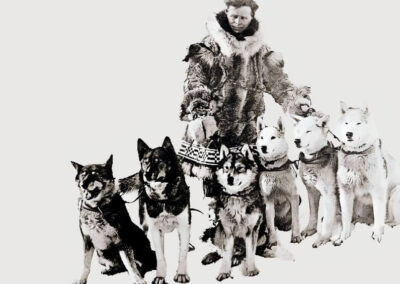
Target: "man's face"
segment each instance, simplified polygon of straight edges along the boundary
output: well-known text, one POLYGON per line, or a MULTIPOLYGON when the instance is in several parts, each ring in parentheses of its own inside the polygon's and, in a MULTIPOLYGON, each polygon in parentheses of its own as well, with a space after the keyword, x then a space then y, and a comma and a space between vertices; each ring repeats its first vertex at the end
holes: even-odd
POLYGON ((235 33, 240 33, 244 31, 249 25, 253 18, 251 8, 248 6, 243 6, 239 7, 229 6, 226 12, 230 26, 235 33))

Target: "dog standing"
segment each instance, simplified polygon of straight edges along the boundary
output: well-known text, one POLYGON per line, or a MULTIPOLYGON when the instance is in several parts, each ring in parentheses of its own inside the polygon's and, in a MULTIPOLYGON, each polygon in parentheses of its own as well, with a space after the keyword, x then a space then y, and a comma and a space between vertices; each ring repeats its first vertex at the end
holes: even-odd
POLYGON ((357 108, 349 107, 342 101, 341 106, 342 115, 339 121, 339 137, 343 144, 339 156, 338 182, 339 182, 343 229, 339 242, 342 242, 351 235, 352 222, 363 222, 369 224, 373 224, 373 231, 372 238, 380 243, 382 239, 385 221, 392 226, 400 224, 400 166, 393 157, 383 151, 381 143, 375 127, 372 122, 367 108, 357 108))
POLYGON ((300 157, 300 165, 299 169, 300 175, 308 193, 310 215, 308 225, 302 233, 303 237, 311 236, 317 232, 318 218, 319 207, 321 198, 323 209, 323 218, 320 232, 319 230, 317 240, 313 243, 313 247, 315 248, 332 240, 336 240, 336 236, 332 236, 334 230, 339 224, 337 218, 340 213, 338 198, 338 190, 336 177, 337 167, 337 152, 330 143, 328 143, 327 137, 328 131, 327 124, 329 120, 329 116, 325 115, 320 117, 314 116, 309 116, 305 118, 293 117, 298 122, 295 126, 295 145, 302 150, 300 157))
POLYGON ((112 171, 112 165, 113 159, 112 155, 105 164, 94 164, 85 166, 72 162, 73 165, 77 171, 76 182, 80 191, 81 197, 79 201, 80 223, 80 228, 84 243, 84 269, 80 280, 75 284, 85 284, 90 273, 91 261, 95 250, 98 256, 99 262, 103 267, 102 274, 112 275, 121 272, 128 271, 129 275, 134 283, 141 284, 146 283, 143 278, 145 273, 156 268, 156 259, 154 251, 151 250, 150 243, 143 231, 133 223, 132 223, 127 210, 123 201, 117 192, 117 188, 114 184, 114 179, 112 171))
POLYGON ((245 246, 245 260, 242 264, 242 273, 246 276, 255 276, 259 274, 259 270, 256 268, 255 259, 260 227, 263 221, 263 215, 264 207, 260 191, 258 185, 258 178, 257 167, 250 149, 248 145, 244 145, 240 152, 234 153, 227 148, 223 144, 220 151, 220 162, 215 174, 215 177, 220 187, 220 193, 217 199, 216 210, 218 221, 213 242, 221 250, 222 258, 222 262, 217 280, 221 281, 230 277, 231 273, 232 261, 236 244, 239 239, 244 240, 245 246))
POLYGON ((256 143, 261 171, 259 182, 266 207, 267 225, 269 232, 269 245, 273 246, 277 245, 277 235, 275 225, 281 230, 287 231, 292 229, 291 243, 300 243, 302 239, 299 226, 299 197, 295 183, 296 173, 292 166, 292 164, 288 157, 288 145, 284 136, 285 131, 281 119, 279 119, 277 127, 269 127, 264 125, 263 118, 259 117, 257 123, 258 138, 256 143))
POLYGON ((173 146, 169 138, 166 137, 161 147, 151 149, 145 142, 140 139, 138 141, 138 152, 141 165, 141 169, 138 175, 137 174, 120 181, 123 192, 134 190, 139 190, 139 212, 141 223, 146 230, 149 229, 152 236, 157 258, 157 268, 156 277, 153 281, 153 284, 164 284, 166 275, 166 262, 164 254, 164 237, 165 233, 169 233, 176 229, 178 231, 180 243, 179 260, 177 272, 173 281, 180 283, 188 283, 190 279, 187 272, 187 256, 189 248, 190 230, 191 224, 190 201, 190 195, 189 188, 186 184, 185 179, 181 167, 178 163, 177 157, 173 146))

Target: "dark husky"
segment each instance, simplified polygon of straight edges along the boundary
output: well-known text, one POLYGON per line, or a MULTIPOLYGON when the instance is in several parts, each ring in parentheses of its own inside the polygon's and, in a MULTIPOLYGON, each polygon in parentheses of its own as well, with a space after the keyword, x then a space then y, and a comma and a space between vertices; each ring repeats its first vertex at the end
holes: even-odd
POLYGON ((79 200, 80 224, 80 228, 84 243, 84 269, 80 280, 74 283, 83 284, 87 282, 87 278, 90 272, 91 261, 94 251, 96 251, 100 263, 103 267, 102 274, 111 275, 122 272, 127 271, 132 279, 135 283, 145 283, 143 278, 145 273, 156 268, 156 259, 155 252, 151 250, 150 243, 144 232, 139 227, 132 223, 124 203, 117 191, 114 181, 112 170, 112 165, 113 159, 111 155, 106 164, 93 164, 85 166, 72 162, 73 165, 77 171, 76 180, 81 196, 79 200))
POLYGON ((187 271, 187 255, 189 247, 191 216, 190 211, 190 195, 189 188, 186 184, 185 179, 181 167, 178 163, 176 153, 170 140, 167 136, 163 143, 162 147, 152 149, 144 142, 140 138, 138 141, 138 151, 141 167, 139 174, 120 180, 121 192, 128 192, 134 190, 139 190, 139 211, 141 223, 146 230, 149 229, 153 238, 153 243, 156 251, 157 259, 157 270, 156 277, 153 281, 154 284, 160 284, 165 283, 166 271, 166 266, 164 254, 164 234, 177 229, 180 241, 180 248, 178 269, 174 281, 181 283, 186 283, 190 281, 187 271))
MULTIPOLYGON (((217 194, 215 208, 217 219, 217 226, 211 231, 206 232, 214 245, 218 247, 221 251, 223 260, 217 280, 221 281, 230 277, 232 262, 232 258, 237 254, 243 253, 243 246, 245 253, 245 261, 242 267, 243 274, 247 276, 256 276, 259 272, 255 265, 255 256, 258 244, 260 230, 265 235, 265 228, 264 217, 265 207, 258 184, 258 178, 257 167, 248 145, 244 145, 241 152, 235 153, 230 152, 228 148, 224 146, 221 147, 221 156, 219 165, 215 174, 215 179, 219 188, 219 194, 217 194)), ((207 239, 206 235, 203 240, 207 239)))

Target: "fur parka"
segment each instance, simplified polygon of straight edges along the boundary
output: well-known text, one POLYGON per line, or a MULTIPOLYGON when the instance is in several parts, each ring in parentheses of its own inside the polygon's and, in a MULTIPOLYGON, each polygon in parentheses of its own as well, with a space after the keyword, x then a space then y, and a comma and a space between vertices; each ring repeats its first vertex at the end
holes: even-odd
POLYGON ((195 125, 202 126, 203 133, 201 142, 206 148, 210 139, 218 137, 219 142, 229 147, 234 147, 243 144, 253 144, 257 138, 256 124, 257 118, 263 114, 265 109, 263 94, 268 93, 272 95, 276 102, 282 106, 285 111, 296 113, 297 109, 294 98, 297 89, 289 80, 287 75, 283 71, 283 61, 270 60, 271 50, 263 41, 257 20, 253 19, 245 33, 241 35, 236 35, 231 31, 225 12, 221 12, 207 21, 208 35, 199 43, 193 44, 189 47, 188 54, 184 60, 189 62, 184 88, 184 96, 181 106, 180 119, 189 122, 184 139, 188 143, 199 142, 199 135, 196 136, 195 125), (205 115, 209 118, 205 120, 199 118, 205 115))

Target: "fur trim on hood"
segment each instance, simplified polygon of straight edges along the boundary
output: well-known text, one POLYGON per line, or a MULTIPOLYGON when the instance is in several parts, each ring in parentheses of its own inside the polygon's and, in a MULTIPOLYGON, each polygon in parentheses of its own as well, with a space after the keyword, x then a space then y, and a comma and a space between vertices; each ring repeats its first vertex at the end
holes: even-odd
POLYGON ((209 35, 216 41, 220 48, 223 55, 230 57, 232 54, 241 55, 248 58, 256 54, 264 45, 262 38, 262 34, 257 24, 254 31, 250 32, 248 36, 244 35, 244 40, 240 40, 233 34, 221 27, 220 23, 217 18, 218 15, 208 19, 206 25, 209 35))

